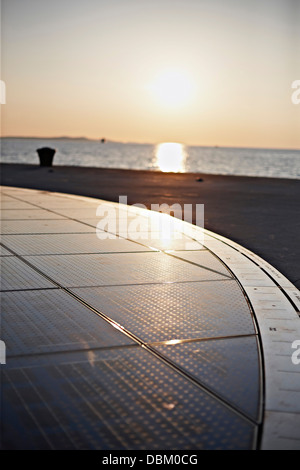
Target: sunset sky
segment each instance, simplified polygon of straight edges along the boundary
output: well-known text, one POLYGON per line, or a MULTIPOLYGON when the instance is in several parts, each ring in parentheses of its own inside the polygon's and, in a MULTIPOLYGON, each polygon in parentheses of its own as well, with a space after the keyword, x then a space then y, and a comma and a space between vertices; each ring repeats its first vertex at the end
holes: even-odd
POLYGON ((300 106, 292 103, 292 82, 300 78, 299 48, 300 0, 48 0, 2 0, 2 56, 1 79, 5 81, 7 90, 7 104, 2 106, 2 136, 61 136, 97 138, 129 142, 180 142, 190 145, 206 145, 283 148, 300 148, 300 106))

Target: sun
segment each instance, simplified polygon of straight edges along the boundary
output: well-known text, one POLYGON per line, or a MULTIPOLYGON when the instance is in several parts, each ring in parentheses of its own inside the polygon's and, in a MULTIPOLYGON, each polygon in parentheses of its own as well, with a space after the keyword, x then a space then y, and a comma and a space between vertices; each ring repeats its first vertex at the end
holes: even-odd
POLYGON ((152 93, 159 103, 165 106, 172 107, 179 107, 187 104, 192 96, 193 88, 193 83, 187 73, 179 70, 170 69, 162 72, 156 76, 153 82, 149 87, 152 93))

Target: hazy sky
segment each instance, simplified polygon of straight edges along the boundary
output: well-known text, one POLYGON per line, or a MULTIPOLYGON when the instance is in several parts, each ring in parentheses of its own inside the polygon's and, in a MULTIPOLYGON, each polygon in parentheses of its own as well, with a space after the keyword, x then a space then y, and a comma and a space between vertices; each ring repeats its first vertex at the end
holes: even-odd
POLYGON ((300 148, 300 106, 292 103, 292 82, 300 77, 299 56, 300 0, 38 0, 2 0, 2 62, 1 79, 7 83, 7 104, 2 106, 2 135, 27 136, 82 136, 123 141, 148 142, 180 142, 191 145, 213 145, 263 147, 300 148))

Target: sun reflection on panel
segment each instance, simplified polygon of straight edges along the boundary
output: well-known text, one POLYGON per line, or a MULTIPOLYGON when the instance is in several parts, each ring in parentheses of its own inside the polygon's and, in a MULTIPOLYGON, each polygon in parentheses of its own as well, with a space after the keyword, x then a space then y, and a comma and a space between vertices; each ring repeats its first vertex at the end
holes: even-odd
POLYGON ((179 143, 162 143, 157 146, 155 153, 156 160, 156 164, 162 172, 185 172, 186 153, 185 146, 179 143))

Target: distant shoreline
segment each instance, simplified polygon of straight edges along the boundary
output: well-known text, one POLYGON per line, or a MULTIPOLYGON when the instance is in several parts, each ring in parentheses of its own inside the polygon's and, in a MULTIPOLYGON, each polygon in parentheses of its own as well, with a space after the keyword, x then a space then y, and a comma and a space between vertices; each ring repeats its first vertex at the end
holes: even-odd
MULTIPOLYGON (((223 149, 260 150, 267 150, 290 151, 299 151, 300 153, 300 148, 279 147, 268 147, 246 146, 233 146, 218 144, 205 145, 199 144, 190 144, 182 142, 177 142, 186 147, 191 147, 223 149)), ((21 140, 41 140, 43 141, 47 140, 51 141, 56 140, 63 140, 95 142, 101 143, 102 137, 97 138, 79 137, 62 136, 56 137, 51 137, 13 136, 0 136, 0 140, 10 139, 21 140)), ((148 145, 155 146, 160 144, 164 142, 145 142, 123 141, 113 140, 105 137, 105 143, 123 144, 138 145, 148 145)))
MULTIPOLYGON (((85 137, 70 137, 66 136, 54 137, 40 137, 24 136, 26 137, 18 136, 2 136, 4 137, 0 137, 0 139, 7 139, 26 140, 76 140, 96 141, 95 142, 101 141, 101 138, 97 139, 93 139, 85 137)), ((109 140, 109 142, 114 142, 110 140, 109 140)))
POLYGON ((127 195, 128 204, 140 203, 150 208, 151 204, 192 204, 193 209, 199 204, 204 204, 205 216, 205 227, 238 243, 262 257, 281 272, 299 288, 300 284, 300 246, 298 240, 300 229, 300 212, 299 208, 300 192, 300 180, 261 177, 212 175, 201 173, 164 173, 157 171, 66 166, 42 167, 35 165, 1 163, 1 185, 21 187, 73 194, 118 202, 121 195, 127 195))

